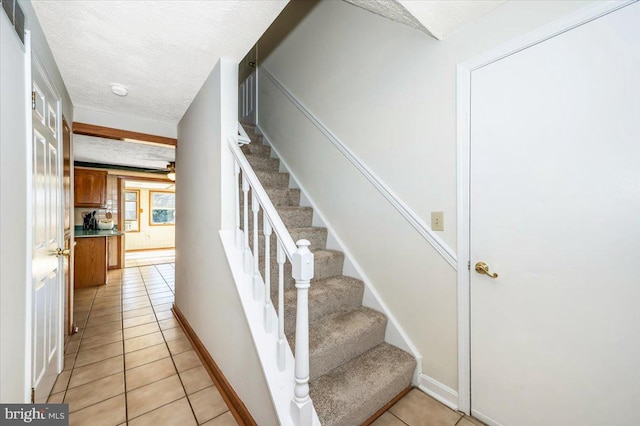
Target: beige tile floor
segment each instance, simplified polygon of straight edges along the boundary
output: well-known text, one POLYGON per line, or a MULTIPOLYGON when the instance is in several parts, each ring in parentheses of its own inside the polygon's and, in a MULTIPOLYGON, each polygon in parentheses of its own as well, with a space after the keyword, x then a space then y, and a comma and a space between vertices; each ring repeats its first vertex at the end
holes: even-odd
POLYGON ((163 264, 175 264, 175 249, 158 249, 160 250, 138 251, 125 252, 125 268, 140 266, 145 266, 163 264))
MULTIPOLYGON (((237 425, 235 420, 170 310, 174 299, 175 286, 174 282, 175 264, 169 263, 133 267, 109 272, 109 284, 104 287, 76 290, 74 317, 80 331, 73 335, 65 349, 65 367, 55 384, 48 401, 69 403, 70 425, 113 426, 126 425, 203 425, 215 426, 237 425)), ((374 426, 477 426, 483 423, 452 410, 415 388, 374 422, 374 426)))
POLYGON ((70 425, 181 425, 237 425, 235 420, 170 310, 174 299, 174 265, 160 264, 110 271, 108 285, 98 288, 82 289, 75 292, 75 319, 80 331, 72 336, 65 350, 65 367, 55 384, 48 401, 69 403, 70 425))
POLYGON ((395 404, 372 424, 372 426, 484 426, 484 423, 449 408, 427 395, 418 389, 412 389, 408 394, 395 404))

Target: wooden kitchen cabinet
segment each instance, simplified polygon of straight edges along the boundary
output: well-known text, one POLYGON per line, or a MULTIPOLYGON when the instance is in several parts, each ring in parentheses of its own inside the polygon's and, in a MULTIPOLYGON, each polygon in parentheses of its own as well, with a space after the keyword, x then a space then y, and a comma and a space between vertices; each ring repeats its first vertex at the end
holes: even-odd
POLYGON ((84 238, 76 238, 75 255, 75 265, 74 270, 75 282, 74 287, 78 288, 105 285, 107 281, 107 237, 86 237, 84 238))
POLYGON ((76 168, 74 171, 74 185, 75 207, 106 207, 107 191, 107 172, 98 170, 82 169, 76 168))

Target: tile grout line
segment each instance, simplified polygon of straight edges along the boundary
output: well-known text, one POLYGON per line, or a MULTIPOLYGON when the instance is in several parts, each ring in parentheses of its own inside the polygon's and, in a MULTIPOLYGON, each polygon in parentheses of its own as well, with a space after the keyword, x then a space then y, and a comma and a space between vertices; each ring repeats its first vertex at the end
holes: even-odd
POLYGON ((129 423, 128 406, 127 380, 126 357, 125 345, 124 324, 124 294, 122 290, 124 277, 121 271, 120 275, 121 313, 121 321, 122 343, 122 352, 123 374, 124 389, 125 419, 125 424, 128 425, 129 423))

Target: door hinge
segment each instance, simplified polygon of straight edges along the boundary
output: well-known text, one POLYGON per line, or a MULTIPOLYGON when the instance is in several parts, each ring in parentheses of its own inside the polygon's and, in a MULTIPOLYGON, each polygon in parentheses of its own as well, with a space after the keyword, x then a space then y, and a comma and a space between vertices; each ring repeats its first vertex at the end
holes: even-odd
POLYGON ((32 110, 36 110, 36 95, 35 91, 32 91, 31 98, 32 106, 32 110))
POLYGON ((470 261, 467 262, 468 269, 470 272, 470 261))
POLYGON ((34 404, 35 402, 35 389, 33 386, 31 389, 31 403, 34 404))

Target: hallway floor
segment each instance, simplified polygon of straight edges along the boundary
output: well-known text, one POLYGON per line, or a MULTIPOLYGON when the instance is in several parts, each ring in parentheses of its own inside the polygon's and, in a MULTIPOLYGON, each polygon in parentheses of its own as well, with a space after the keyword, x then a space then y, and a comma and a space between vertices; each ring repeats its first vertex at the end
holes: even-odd
POLYGON ((74 317, 80 332, 73 335, 65 351, 65 366, 54 387, 48 402, 64 402, 69 404, 70 425, 181 425, 236 425, 235 420, 170 310, 174 300, 174 265, 161 264, 110 271, 107 285, 103 287, 76 290, 74 317))
MULTIPOLYGON (((129 425, 177 425, 182 426, 195 425, 224 426, 237 424, 235 420, 171 311, 174 300, 175 284, 175 265, 170 262, 109 271, 108 286, 76 290, 74 317, 80 331, 72 336, 65 350, 65 368, 58 377, 48 401, 52 403, 69 403, 70 425, 112 426, 129 425)), ((374 422, 374 426, 475 426, 483 423, 452 410, 415 388, 374 422)))
POLYGON ((132 251, 125 251, 125 268, 140 266, 145 266, 162 264, 175 263, 175 249, 158 249, 156 250, 132 251))

